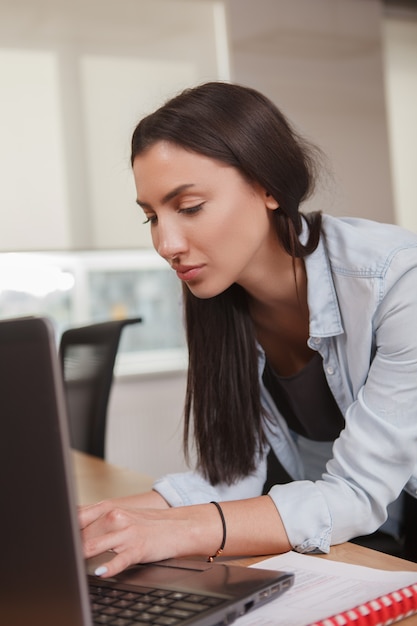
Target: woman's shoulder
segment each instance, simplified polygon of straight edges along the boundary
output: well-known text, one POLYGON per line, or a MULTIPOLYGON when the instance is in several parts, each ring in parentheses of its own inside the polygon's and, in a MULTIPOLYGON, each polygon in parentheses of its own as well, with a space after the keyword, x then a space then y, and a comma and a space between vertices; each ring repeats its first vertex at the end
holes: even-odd
POLYGON ((322 219, 322 225, 324 233, 328 235, 332 234, 342 236, 361 239, 369 237, 383 241, 392 241, 393 243, 402 242, 406 245, 409 244, 417 243, 417 234, 411 231, 392 223, 385 223, 363 218, 346 216, 341 217, 337 217, 327 214, 323 214, 322 219))
POLYGON ((385 272, 392 259, 398 255, 407 257, 406 264, 417 265, 417 234, 395 225, 354 217, 336 217, 325 214, 322 221, 322 243, 327 253, 330 262, 333 268, 363 274, 380 274, 385 272))

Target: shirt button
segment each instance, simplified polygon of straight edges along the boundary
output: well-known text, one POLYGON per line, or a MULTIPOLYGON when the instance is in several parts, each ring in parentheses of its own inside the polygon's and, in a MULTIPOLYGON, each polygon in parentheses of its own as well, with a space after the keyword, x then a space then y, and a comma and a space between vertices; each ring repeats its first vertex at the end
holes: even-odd
POLYGON ((313 342, 315 345, 319 345, 321 342, 321 338, 315 337, 314 339, 313 337, 313 342))
POLYGON ((334 373, 334 368, 332 366, 328 366, 326 369, 326 371, 329 375, 333 375, 334 373))

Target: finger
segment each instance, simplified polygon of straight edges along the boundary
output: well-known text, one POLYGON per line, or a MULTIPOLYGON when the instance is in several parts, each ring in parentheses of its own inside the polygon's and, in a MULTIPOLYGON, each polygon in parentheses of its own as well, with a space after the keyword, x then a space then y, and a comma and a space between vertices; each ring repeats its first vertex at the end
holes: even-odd
POLYGON ((125 550, 123 553, 117 554, 109 561, 97 567, 95 571, 95 575, 101 578, 109 578, 114 576, 125 570, 125 569, 131 565, 133 565, 133 561, 129 558, 125 550))
POLYGON ((85 536, 85 532, 83 532, 83 545, 84 557, 88 559, 99 554, 109 551, 115 550, 115 546, 118 546, 120 542, 120 535, 119 531, 114 531, 98 535, 98 536, 89 537, 85 536))
POLYGON ((95 521, 101 516, 109 509, 109 505, 104 501, 90 505, 81 507, 78 508, 78 519, 81 530, 95 521))

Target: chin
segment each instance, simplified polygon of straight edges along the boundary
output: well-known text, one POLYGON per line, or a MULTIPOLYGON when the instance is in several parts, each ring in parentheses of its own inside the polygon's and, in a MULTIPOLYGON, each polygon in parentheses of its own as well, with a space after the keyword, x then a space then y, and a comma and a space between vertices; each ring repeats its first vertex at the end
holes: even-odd
POLYGON ((213 298, 219 295, 225 291, 229 287, 219 288, 211 288, 205 287, 201 285, 200 286, 187 284, 187 287, 194 296, 199 299, 208 299, 213 298))

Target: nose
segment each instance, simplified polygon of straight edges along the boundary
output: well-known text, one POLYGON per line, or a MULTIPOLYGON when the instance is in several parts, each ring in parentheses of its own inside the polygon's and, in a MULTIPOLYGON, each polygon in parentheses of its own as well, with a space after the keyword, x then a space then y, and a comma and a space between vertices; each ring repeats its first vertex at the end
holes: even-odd
POLYGON ((186 238, 181 228, 174 220, 158 218, 158 222, 152 234, 154 247, 160 256, 169 262, 171 260, 181 255, 186 251, 187 245, 186 238))

